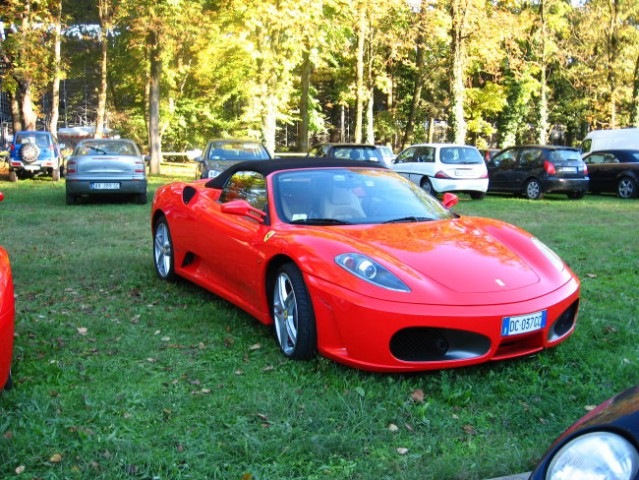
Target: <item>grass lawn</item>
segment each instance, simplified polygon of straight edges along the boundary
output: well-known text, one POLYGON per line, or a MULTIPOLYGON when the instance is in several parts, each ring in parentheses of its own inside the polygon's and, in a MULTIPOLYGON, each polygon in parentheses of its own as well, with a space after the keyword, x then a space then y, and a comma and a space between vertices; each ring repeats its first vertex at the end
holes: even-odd
MULTIPOLYGON (((14 389, 0 396, 0 478, 7 479, 354 479, 482 479, 531 470, 552 439, 593 405, 639 382, 639 301, 639 249, 637 241, 639 201, 622 201, 610 196, 590 196, 576 202, 558 195, 534 202, 503 196, 489 196, 479 202, 463 196, 455 210, 463 214, 502 218, 534 233, 561 255, 582 279, 582 302, 576 333, 559 347, 534 356, 475 367, 407 375, 365 373, 320 358, 309 362, 289 362, 280 355, 272 331, 233 306, 186 281, 173 284, 158 281, 154 273, 149 222, 150 205, 96 202, 70 207, 64 204, 64 183, 46 179, 0 184, 6 198, 0 206, 0 242, 8 251, 12 260, 17 306, 14 363, 14 389)), ((179 177, 194 178, 186 167, 150 179, 150 190, 179 177)))

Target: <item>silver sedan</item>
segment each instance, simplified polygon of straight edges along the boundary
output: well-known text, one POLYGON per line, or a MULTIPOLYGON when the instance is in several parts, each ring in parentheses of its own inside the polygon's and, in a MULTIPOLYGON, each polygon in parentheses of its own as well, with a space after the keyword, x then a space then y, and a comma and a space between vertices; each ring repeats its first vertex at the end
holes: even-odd
POLYGON ((125 195, 132 196, 138 204, 147 204, 147 185, 145 160, 135 143, 128 139, 87 139, 78 143, 71 157, 67 159, 66 178, 66 202, 70 205, 76 204, 79 196, 112 195, 125 195))

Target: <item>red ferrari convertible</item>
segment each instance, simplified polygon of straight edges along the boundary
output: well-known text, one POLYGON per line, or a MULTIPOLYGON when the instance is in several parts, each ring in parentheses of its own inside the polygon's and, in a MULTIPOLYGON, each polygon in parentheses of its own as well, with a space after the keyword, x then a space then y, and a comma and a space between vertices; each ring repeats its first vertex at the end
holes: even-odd
POLYGON ((456 367, 532 354, 562 342, 573 332, 579 306, 580 282, 566 264, 549 248, 526 231, 497 220, 459 216, 449 210, 458 198, 447 193, 442 204, 406 179, 376 163, 319 159, 291 159, 236 164, 214 179, 165 185, 156 192, 152 210, 153 251, 157 275, 166 281, 181 276, 235 304, 265 324, 274 324, 276 337, 283 354, 290 359, 308 359, 318 353, 337 362, 372 371, 413 371, 456 367))
MULTIPOLYGON (((9 389, 12 387, 11 366, 14 332, 14 295, 11 270, 7 252, 0 246, 0 390, 5 389, 9 389)), ((1 191, 0 192, 0 202, 4 197, 1 191)))

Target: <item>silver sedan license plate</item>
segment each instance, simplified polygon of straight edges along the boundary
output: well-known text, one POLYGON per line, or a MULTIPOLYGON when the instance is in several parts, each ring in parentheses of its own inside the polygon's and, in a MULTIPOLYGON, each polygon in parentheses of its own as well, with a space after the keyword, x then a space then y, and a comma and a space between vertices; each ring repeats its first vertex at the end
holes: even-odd
POLYGON ((89 187, 93 190, 119 190, 120 188, 120 183, 116 182, 92 182, 89 187))
POLYGON ((546 326, 547 310, 524 315, 508 317, 504 317, 502 321, 502 336, 509 336, 521 334, 543 329, 546 326))

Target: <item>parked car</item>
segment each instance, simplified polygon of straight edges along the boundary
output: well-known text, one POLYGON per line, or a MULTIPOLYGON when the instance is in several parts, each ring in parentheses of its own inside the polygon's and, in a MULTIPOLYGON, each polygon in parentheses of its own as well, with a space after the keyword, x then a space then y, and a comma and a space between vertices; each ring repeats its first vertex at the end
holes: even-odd
POLYGON ((472 199, 483 199, 488 187, 488 176, 486 166, 477 148, 472 146, 448 144, 417 144, 404 149, 397 157, 393 165, 393 169, 423 188, 427 192, 433 195, 446 192, 464 192, 470 194, 472 199))
POLYGON ((14 182, 20 179, 30 178, 42 174, 51 176, 54 181, 58 181, 63 173, 64 167, 60 147, 50 132, 40 131, 20 131, 15 133, 9 149, 9 177, 10 181, 14 182))
POLYGON ((549 448, 529 478, 535 480, 587 479, 626 480, 639 480, 639 386, 630 389, 611 398, 602 403, 579 420, 558 437, 549 448))
POLYGON ((528 145, 507 148, 499 153, 487 163, 490 182, 488 188, 488 192, 509 192, 517 194, 523 194, 527 199, 535 200, 543 198, 545 193, 566 193, 570 199, 581 199, 588 190, 589 182, 588 169, 577 149, 559 146, 548 146, 528 145))
POLYGON ((76 204, 79 198, 85 196, 112 195, 124 195, 133 197, 138 204, 147 204, 147 184, 145 159, 140 152, 135 142, 128 139, 88 139, 80 141, 67 161, 66 192, 66 204, 71 205, 76 204))
POLYGON ((581 143, 580 148, 582 155, 592 152, 607 150, 626 149, 630 149, 639 150, 639 128, 626 128, 622 129, 596 130, 589 132, 581 143))
MULTIPOLYGON (((7 252, 0 246, 0 390, 7 390, 11 388, 13 384, 12 380, 11 369, 14 333, 14 317, 15 313, 14 300, 14 294, 11 269, 7 252)), ((4 199, 4 195, 0 191, 0 202, 4 199)))
POLYGON ((386 167, 391 168, 396 156, 393 151, 391 147, 386 145, 378 145, 377 147, 382 157, 382 161, 386 167))
POLYGON ((559 257, 533 235, 498 220, 460 216, 448 210, 458 201, 454 194, 446 193, 442 203, 394 171, 372 162, 314 158, 237 163, 209 182, 179 182, 160 187, 154 197, 151 221, 155 270, 161 280, 183 277, 232 302, 264 324, 272 324, 282 353, 290 359, 310 359, 317 353, 347 365, 371 371, 413 371, 448 368, 528 355, 561 343, 575 330, 581 286, 577 277, 559 257))
POLYGON ((496 154, 500 152, 500 150, 498 149, 479 149, 480 153, 484 159, 485 163, 491 160, 496 154))
POLYGON ((214 178, 230 166, 242 161, 255 160, 272 160, 271 156, 265 146, 260 142, 251 140, 233 139, 216 139, 208 142, 203 155, 195 158, 198 163, 197 178, 214 178))
POLYGON ((342 143, 321 143, 313 147, 309 150, 308 157, 341 159, 362 160, 376 162, 386 165, 381 152, 375 145, 342 143))
POLYGON ((639 194, 639 150, 608 150, 593 152, 585 156, 584 160, 588 167, 590 182, 590 191, 594 193, 606 192, 609 193, 616 193, 620 198, 627 199, 636 198, 639 194))

